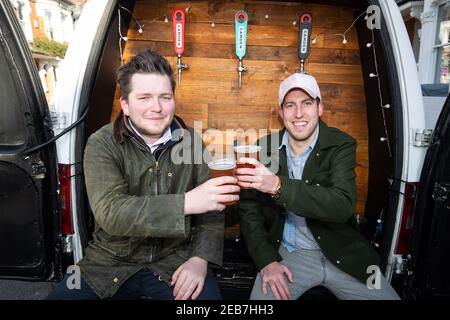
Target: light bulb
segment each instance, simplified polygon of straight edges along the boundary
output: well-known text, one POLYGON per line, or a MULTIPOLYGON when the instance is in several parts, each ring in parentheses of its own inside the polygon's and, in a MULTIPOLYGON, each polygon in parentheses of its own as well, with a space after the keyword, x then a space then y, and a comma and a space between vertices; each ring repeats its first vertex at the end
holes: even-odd
POLYGON ((315 44, 317 43, 317 36, 316 36, 312 39, 312 43, 315 44))
POLYGON ((382 137, 381 136, 380 141, 385 141, 388 139, 384 137, 382 137))
POLYGON ((390 108, 390 104, 387 104, 383 106, 383 108, 388 109, 390 108))
POLYGON ((269 19, 269 14, 266 14, 265 17, 265 19, 269 19))
POLYGON ((373 73, 370 73, 369 76, 371 78, 377 77, 379 76, 373 73))
POLYGON ((342 42, 344 45, 347 44, 348 41, 347 40, 345 36, 344 37, 342 42))
POLYGON ((211 27, 214 28, 215 27, 215 23, 214 20, 211 24, 211 27))
POLYGON ((185 8, 185 12, 189 12, 189 11, 191 7, 190 4, 189 6, 185 8))
POLYGON ((297 26, 297 21, 296 20, 291 23, 295 26, 296 24, 297 26))
POLYGON ((143 32, 143 30, 141 26, 138 30, 138 33, 142 34, 143 32))
POLYGON ((126 41, 124 42, 128 41, 128 38, 127 37, 122 37, 122 40, 126 41))
POLYGON ((366 46, 368 48, 369 48, 374 44, 372 43, 367 43, 366 46))
POLYGON ((167 23, 169 22, 167 21, 169 21, 167 16, 165 16, 164 22, 167 23))

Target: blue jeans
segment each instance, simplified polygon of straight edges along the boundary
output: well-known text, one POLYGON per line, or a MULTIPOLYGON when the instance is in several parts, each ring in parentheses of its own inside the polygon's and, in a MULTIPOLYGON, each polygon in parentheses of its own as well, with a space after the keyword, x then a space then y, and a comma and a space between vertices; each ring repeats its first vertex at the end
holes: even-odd
MULTIPOLYGON (((119 289, 113 297, 107 299, 118 300, 131 300, 145 298, 159 300, 173 300, 173 287, 164 282, 159 280, 151 270, 144 268, 129 278, 119 289)), ((69 289, 66 284, 68 276, 67 273, 64 278, 46 299, 51 300, 96 300, 101 299, 95 293, 85 280, 81 277, 81 289, 69 289)), ((202 291, 196 300, 222 300, 221 294, 214 276, 207 275, 202 291)))

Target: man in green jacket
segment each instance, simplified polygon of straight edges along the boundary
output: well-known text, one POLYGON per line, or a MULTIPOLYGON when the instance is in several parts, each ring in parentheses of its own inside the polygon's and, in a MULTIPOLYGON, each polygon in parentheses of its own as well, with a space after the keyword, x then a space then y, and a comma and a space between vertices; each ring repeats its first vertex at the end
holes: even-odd
POLYGON ((68 286, 68 275, 50 295, 49 299, 133 299, 144 297, 155 299, 221 299, 215 277, 207 273, 208 262, 221 265, 222 261, 224 220, 220 211, 225 208, 224 203, 238 200, 239 187, 235 177, 222 177, 211 179, 208 166, 202 161, 204 147, 200 137, 184 125, 181 119, 175 116, 175 83, 171 67, 165 58, 155 52, 145 50, 118 69, 118 81, 121 91, 121 111, 114 123, 104 126, 90 137, 85 148, 84 169, 88 198, 95 220, 95 232, 82 260, 78 264, 81 271, 81 287, 70 290, 68 286))
POLYGON ((326 287, 340 299, 398 299, 398 296, 380 272, 378 255, 360 234, 353 210, 356 198, 355 171, 356 141, 342 131, 327 126, 320 118, 324 110, 319 87, 314 77, 301 73, 294 73, 281 83, 279 91, 279 114, 285 126, 285 130, 260 139, 262 163, 250 158, 241 158, 239 162, 252 164, 256 167, 237 169, 239 185, 248 189, 242 191, 239 206, 241 231, 251 256, 259 270, 251 295, 251 299, 296 299, 309 289, 321 285, 326 287), (269 164, 275 173, 268 169, 264 164, 269 164))

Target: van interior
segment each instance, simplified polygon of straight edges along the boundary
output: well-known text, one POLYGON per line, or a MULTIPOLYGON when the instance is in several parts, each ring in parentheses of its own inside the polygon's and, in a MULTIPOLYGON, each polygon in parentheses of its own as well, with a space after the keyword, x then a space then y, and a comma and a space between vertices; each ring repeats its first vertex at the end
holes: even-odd
MULTIPOLYGON (((357 139, 357 201, 355 212, 359 219, 361 231, 380 253, 384 267, 391 247, 396 215, 402 158, 402 108, 389 34, 382 28, 373 34, 366 26, 365 9, 376 1, 205 1, 177 1, 123 0, 119 6, 111 7, 109 22, 98 32, 95 51, 100 52, 87 74, 80 104, 88 108, 86 119, 77 132, 76 163, 82 163, 84 146, 89 135, 114 119, 120 110, 120 91, 116 82, 116 70, 121 64, 121 51, 125 62, 137 53, 148 49, 157 50, 167 58, 177 74, 177 57, 174 52, 171 16, 172 8, 184 8, 186 12, 185 51, 181 59, 190 66, 182 72, 182 79, 175 92, 177 113, 190 126, 194 126, 194 121, 201 121, 201 133, 206 144, 212 148, 227 142, 209 139, 208 130, 219 130, 226 137, 226 129, 256 129, 277 130, 283 128, 277 113, 277 94, 280 81, 299 68, 298 47, 298 16, 305 12, 312 13, 311 49, 304 68, 317 78, 321 89, 324 106, 323 121, 344 131, 357 139), (248 70, 243 76, 242 88, 238 88, 238 60, 235 54, 234 13, 243 8, 249 15, 249 28, 247 38, 247 53, 243 61, 248 70), (119 25, 121 34, 129 39, 119 43, 119 25), (390 108, 381 108, 380 104, 389 104, 390 108), (142 34, 138 29, 143 26, 142 34)), ((215 269, 225 298, 248 298, 256 271, 240 238, 237 207, 230 207, 225 214, 226 219, 224 267, 215 269)), ((93 219, 86 196, 77 200, 79 228, 83 246, 87 245, 93 230, 93 219)), ((81 164, 76 177, 78 194, 86 194, 81 164)), ((318 288, 305 295, 305 299, 312 296, 333 297, 318 288)), ((255 136, 246 139, 253 143, 255 136)), ((81 108, 80 115, 86 110, 81 108)))

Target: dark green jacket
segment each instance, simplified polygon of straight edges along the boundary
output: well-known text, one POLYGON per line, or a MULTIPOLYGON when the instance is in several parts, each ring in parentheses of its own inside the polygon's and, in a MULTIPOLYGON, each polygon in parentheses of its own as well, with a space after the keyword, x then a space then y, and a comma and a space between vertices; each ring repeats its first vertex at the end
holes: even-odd
POLYGON ((302 180, 289 179, 285 149, 278 150, 284 131, 277 135, 273 134, 258 141, 262 148, 261 158, 275 162, 282 182, 281 194, 277 201, 272 200, 269 195, 251 190, 242 191, 239 208, 241 231, 249 252, 257 267, 261 269, 273 261, 282 261, 278 251, 283 234, 285 210, 289 210, 306 218, 307 224, 325 256, 340 269, 365 283, 370 274, 366 273, 368 265, 378 265, 379 257, 368 242, 361 236, 353 209, 356 201, 355 172, 356 141, 348 135, 337 129, 328 127, 324 122, 320 120, 319 138, 305 165, 302 180))
POLYGON ((224 222, 222 213, 213 212, 201 215, 184 216, 184 193, 209 179, 209 170, 207 165, 201 161, 204 146, 199 136, 190 128, 186 128, 180 119, 174 119, 172 126, 172 140, 152 154, 145 142, 131 131, 127 122, 121 115, 113 125, 109 124, 96 131, 88 140, 85 151, 84 168, 88 198, 95 220, 94 238, 86 250, 85 256, 79 263, 83 277, 101 298, 111 297, 128 278, 144 267, 148 267, 164 281, 170 283, 172 275, 176 269, 190 257, 197 256, 216 264, 222 264, 224 222), (190 160, 190 164, 178 164, 170 159, 172 151, 190 160), (198 152, 194 159, 194 151, 198 152), (191 148, 193 144, 198 148, 191 148))

